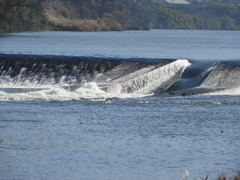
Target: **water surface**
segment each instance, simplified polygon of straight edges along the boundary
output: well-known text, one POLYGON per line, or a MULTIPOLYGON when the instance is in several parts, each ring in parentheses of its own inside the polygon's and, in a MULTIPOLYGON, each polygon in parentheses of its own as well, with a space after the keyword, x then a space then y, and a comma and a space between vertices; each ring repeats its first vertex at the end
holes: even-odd
MULTIPOLYGON (((100 32, 95 33, 83 32, 29 32, 0 35, 0 130, 0 179, 61 179, 92 180, 96 179, 157 180, 181 179, 186 170, 190 173, 189 179, 204 178, 208 173, 212 179, 220 172, 226 172, 230 175, 234 174, 233 170, 240 168, 239 156, 240 142, 239 107, 240 103, 238 81, 239 75, 237 70, 240 54, 240 31, 199 31, 177 30, 153 30, 151 31, 100 32), (219 67, 219 62, 224 61, 222 73, 229 73, 233 78, 224 83, 235 88, 233 94, 231 90, 226 93, 201 94, 192 96, 166 94, 121 93, 106 92, 93 80, 108 70, 99 68, 104 61, 118 62, 114 67, 128 59, 137 63, 140 70, 149 70, 149 78, 152 72, 151 68, 166 59, 176 62, 176 67, 184 70, 183 74, 176 72, 178 80, 182 86, 193 82, 203 72, 212 67, 219 67), (94 62, 92 67, 88 61, 94 62), (178 61, 176 59, 188 59, 178 61), (146 67, 141 65, 147 63, 146 67)), ((199 80, 210 82, 216 77, 212 74, 199 80)), ((128 65, 131 70, 135 72, 134 66, 128 65)), ((196 83, 192 86, 202 86, 196 83)), ((166 72, 160 68, 160 72, 166 72)))

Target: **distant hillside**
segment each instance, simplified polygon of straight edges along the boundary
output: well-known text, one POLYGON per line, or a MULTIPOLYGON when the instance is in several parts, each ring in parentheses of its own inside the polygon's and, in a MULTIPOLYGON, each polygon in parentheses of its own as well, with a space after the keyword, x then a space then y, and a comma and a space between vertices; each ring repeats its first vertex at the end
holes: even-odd
MULTIPOLYGON (((110 14, 106 12, 102 12, 101 16, 95 14, 96 12, 92 10, 91 11, 92 7, 85 7, 85 5, 82 6, 77 3, 76 3, 69 1, 58 1, 56 2, 45 2, 43 5, 46 14, 48 18, 51 23, 54 30, 80 31, 116 31, 125 30, 124 23, 118 22, 116 18, 116 16, 122 16, 124 15, 120 12, 116 12, 112 14, 110 14)), ((100 6, 96 7, 100 9, 100 6)))
POLYGON ((144 0, 70 0, 10 0, 0 0, 0 32, 34 31, 48 30, 71 31, 118 31, 130 29, 135 30, 162 29, 194 29, 229 30, 240 30, 240 7, 233 3, 213 2, 197 3, 193 0, 186 0, 192 4, 176 4, 156 3, 156 1, 144 0))
POLYGON ((44 8, 52 24, 54 29, 59 30, 90 31, 127 30, 125 29, 143 30, 155 28, 156 29, 195 29, 230 30, 240 30, 240 8, 230 3, 220 3, 222 2, 194 4, 196 3, 192 0, 187 0, 194 2, 193 5, 189 4, 185 5, 169 5, 146 0, 99 0, 90 1, 84 0, 60 0, 56 2, 49 2, 45 4, 44 8))
POLYGON ((147 5, 144 7, 148 7, 148 4, 142 2, 148 2, 148 0, 139 0, 137 4, 134 0, 114 0, 116 1, 108 0, 91 0, 93 1, 85 0, 60 0, 52 2, 44 2, 44 9, 55 30, 71 30, 76 31, 74 30, 83 31, 115 31, 126 30, 129 25, 131 24, 132 18, 130 18, 131 11, 132 9, 135 13, 135 9, 141 10, 137 5, 147 5))

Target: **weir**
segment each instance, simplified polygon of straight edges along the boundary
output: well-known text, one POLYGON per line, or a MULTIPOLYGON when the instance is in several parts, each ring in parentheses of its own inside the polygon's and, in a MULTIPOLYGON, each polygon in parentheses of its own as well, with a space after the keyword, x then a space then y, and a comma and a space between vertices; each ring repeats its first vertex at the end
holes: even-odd
POLYGON ((200 85, 205 87, 226 88, 233 88, 240 87, 240 79, 239 81, 240 75, 240 62, 232 61, 223 61, 216 66, 207 78, 207 79, 200 85))
POLYGON ((175 61, 165 61, 155 65, 150 65, 125 75, 117 79, 110 81, 109 80, 106 84, 102 83, 99 84, 100 88, 108 92, 115 93, 131 93, 135 92, 144 94, 148 94, 158 90, 164 91, 181 77, 182 72, 184 71, 186 67, 190 65, 190 63, 186 60, 177 60, 175 61))
POLYGON ((223 61, 213 67, 202 67, 198 69, 198 73, 192 73, 194 69, 188 68, 191 65, 188 60, 145 59, 141 58, 126 59, 114 58, 92 57, 51 56, 31 55, 16 55, 0 54, 0 90, 7 92, 28 92, 32 90, 37 91, 48 88, 62 88, 70 92, 76 91, 80 88, 85 87, 85 84, 91 82, 96 83, 90 86, 105 92, 113 94, 142 94, 146 95, 151 94, 162 94, 160 93, 179 95, 192 95, 203 94, 233 89, 240 92, 240 61, 223 61), (25 87, 25 91, 20 89, 25 87), (12 87, 16 90, 11 90, 12 87), (184 77, 181 76, 185 73, 184 77))
POLYGON ((55 87, 62 87, 70 91, 75 91, 86 83, 89 82, 96 82, 100 89, 110 93, 133 93, 133 92, 146 94, 151 93, 160 89, 164 90, 180 78, 181 74, 190 63, 186 60, 173 60, 151 59, 126 59, 87 57, 76 57, 56 56, 12 55, 4 55, 0 54, 0 88, 46 88, 54 86, 55 87))
POLYGON ((87 82, 91 81, 95 78, 98 73, 103 73, 111 69, 120 63, 117 61, 112 61, 108 59, 86 57, 74 57, 56 56, 52 56, 14 55, 0 55, 0 85, 4 86, 31 86, 54 85, 62 86, 67 85, 79 85, 83 82, 87 82))
POLYGON ((188 88, 184 88, 177 90, 169 91, 169 94, 174 95, 202 95, 200 94, 207 95, 239 95, 240 93, 240 61, 223 61, 219 63, 214 67, 208 69, 195 78, 189 80, 188 83, 191 82, 190 84, 194 84, 193 81, 197 82, 201 82, 201 84, 188 88))

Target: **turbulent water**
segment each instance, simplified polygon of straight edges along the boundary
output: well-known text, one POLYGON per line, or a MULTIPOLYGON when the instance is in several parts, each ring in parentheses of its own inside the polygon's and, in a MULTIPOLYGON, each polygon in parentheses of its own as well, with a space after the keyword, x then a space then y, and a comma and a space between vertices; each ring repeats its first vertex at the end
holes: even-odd
POLYGON ((0 179, 164 179, 181 179, 186 170, 190 173, 190 179, 203 177, 209 174, 213 177, 222 172, 227 172, 232 175, 232 171, 240 168, 239 157, 240 142, 239 135, 240 75, 240 36, 240 32, 216 31, 155 30, 153 31, 138 31, 91 33, 53 32, 45 32, 6 34, 0 34, 0 179))

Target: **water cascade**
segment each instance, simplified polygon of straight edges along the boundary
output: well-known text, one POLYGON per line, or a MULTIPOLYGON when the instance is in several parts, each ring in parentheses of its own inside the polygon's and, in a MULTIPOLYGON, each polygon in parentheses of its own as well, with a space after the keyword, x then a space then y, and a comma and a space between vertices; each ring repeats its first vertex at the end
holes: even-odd
POLYGON ((99 84, 100 88, 108 92, 117 93, 131 93, 135 92, 144 94, 148 94, 158 90, 159 91, 164 91, 181 77, 182 72, 184 71, 186 67, 190 65, 190 63, 186 60, 177 60, 172 62, 170 61, 161 62, 161 63, 154 65, 150 65, 130 73, 123 76, 117 79, 111 80, 104 84, 99 84))
POLYGON ((89 94, 84 92, 97 92, 97 95, 106 93, 118 96, 120 94, 132 94, 147 95, 151 94, 174 95, 189 95, 212 94, 240 94, 240 81, 238 80, 240 76, 240 61, 224 61, 214 65, 199 68, 187 60, 183 59, 174 60, 168 59, 128 58, 130 59, 95 57, 84 57, 28 55, 14 55, 0 54, 0 91, 11 93, 24 93, 32 91, 38 91, 50 89, 60 89, 64 90, 64 94, 68 94, 71 92, 89 94), (196 72, 193 68, 198 68, 196 72))

